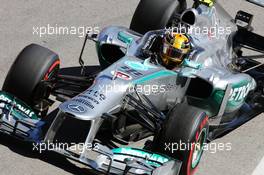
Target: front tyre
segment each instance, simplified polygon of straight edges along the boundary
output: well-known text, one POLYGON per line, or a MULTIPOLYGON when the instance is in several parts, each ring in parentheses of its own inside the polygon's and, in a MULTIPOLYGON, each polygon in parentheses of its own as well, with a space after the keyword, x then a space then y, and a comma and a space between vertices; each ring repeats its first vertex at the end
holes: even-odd
POLYGON ((47 81, 53 78, 57 73, 59 69, 60 61, 58 55, 52 51, 36 44, 32 44, 25 47, 20 53, 17 57, 10 69, 6 77, 2 90, 10 93, 27 103, 28 105, 32 105, 38 103, 43 97, 38 94, 45 94, 43 88, 39 86, 40 82, 45 80, 47 81))
POLYGON ((198 166, 202 156, 203 152, 203 147, 207 140, 208 132, 209 130, 208 117, 205 112, 204 112, 199 109, 184 103, 185 104, 177 104, 174 108, 169 114, 166 121, 164 123, 161 131, 154 139, 154 143, 153 147, 154 151, 165 154, 169 156, 182 161, 182 165, 180 175, 193 175, 198 166))

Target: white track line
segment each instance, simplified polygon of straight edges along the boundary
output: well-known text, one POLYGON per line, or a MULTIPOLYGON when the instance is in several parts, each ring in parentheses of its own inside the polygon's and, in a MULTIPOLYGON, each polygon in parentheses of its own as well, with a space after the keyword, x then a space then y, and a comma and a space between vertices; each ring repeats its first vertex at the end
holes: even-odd
POLYGON ((258 165, 255 169, 253 173, 251 174, 254 175, 263 175, 264 173, 264 156, 258 165))

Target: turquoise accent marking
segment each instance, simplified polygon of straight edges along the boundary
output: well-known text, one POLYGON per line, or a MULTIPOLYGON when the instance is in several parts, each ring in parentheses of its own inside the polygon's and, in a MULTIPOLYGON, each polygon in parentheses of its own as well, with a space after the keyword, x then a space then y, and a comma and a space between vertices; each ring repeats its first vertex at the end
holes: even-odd
POLYGON ((143 150, 136 149, 128 147, 126 148, 118 148, 112 149, 112 152, 117 155, 120 156, 119 154, 121 154, 124 159, 130 157, 129 155, 133 156, 137 156, 147 160, 146 162, 150 165, 152 165, 157 167, 161 166, 156 162, 163 164, 173 159, 157 154, 148 152, 147 152, 143 150), (122 155, 123 154, 125 155, 122 155))
POLYGON ((163 71, 156 72, 150 75, 148 75, 139 79, 138 79, 132 82, 135 84, 139 84, 143 83, 147 81, 151 81, 149 80, 155 79, 159 77, 170 76, 176 76, 177 74, 176 72, 165 70, 161 70, 163 71))
POLYGON ((151 65, 149 65, 144 62, 144 64, 140 63, 142 62, 134 61, 126 61, 125 64, 130 67, 136 70, 142 71, 146 71, 150 69, 157 68, 151 65))
POLYGON ((201 69, 202 68, 202 64, 198 63, 194 61, 192 61, 188 59, 184 59, 183 63, 181 64, 184 66, 196 69, 201 69))
POLYGON ((125 33, 122 31, 118 33, 118 39, 123 42, 127 44, 131 44, 133 40, 133 38, 129 36, 125 33))

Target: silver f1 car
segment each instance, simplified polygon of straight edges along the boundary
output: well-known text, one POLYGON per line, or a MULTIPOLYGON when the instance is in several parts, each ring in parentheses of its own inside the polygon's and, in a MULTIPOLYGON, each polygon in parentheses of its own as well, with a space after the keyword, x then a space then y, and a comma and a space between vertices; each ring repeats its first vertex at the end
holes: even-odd
POLYGON ((87 34, 79 60, 81 67, 60 68, 60 62, 57 54, 44 47, 34 44, 25 47, 18 56, 9 71, 0 94, 0 131, 16 138, 39 144, 53 145, 53 151, 90 167, 102 173, 109 174, 117 174, 190 175, 194 173, 200 161, 205 144, 228 133, 263 112, 263 95, 264 65, 256 60, 264 55, 245 56, 242 51, 243 47, 262 53, 264 52, 264 37, 252 32, 251 22, 253 16, 240 10, 233 20, 218 3, 210 0, 196 1, 191 9, 187 9, 184 1, 158 0, 142 0, 139 5, 132 20, 131 29, 116 26, 108 27, 101 31, 99 35, 87 34), (157 50, 156 38, 179 29, 184 29, 190 37, 192 48, 191 54, 176 69, 168 69, 162 65, 157 50), (85 66, 82 58, 82 54, 88 39, 95 42, 99 60, 101 66, 85 66), (143 140, 145 143, 143 148, 120 147, 143 140), (209 33, 199 32, 189 33, 193 28, 210 28, 209 33), (48 113, 49 107, 53 105, 54 100, 61 102, 58 108, 48 113), (82 144, 81 152, 72 149, 72 144, 82 144), (219 28, 227 30, 219 34, 214 35, 219 28), (180 144, 185 144, 186 149, 179 149, 180 144))

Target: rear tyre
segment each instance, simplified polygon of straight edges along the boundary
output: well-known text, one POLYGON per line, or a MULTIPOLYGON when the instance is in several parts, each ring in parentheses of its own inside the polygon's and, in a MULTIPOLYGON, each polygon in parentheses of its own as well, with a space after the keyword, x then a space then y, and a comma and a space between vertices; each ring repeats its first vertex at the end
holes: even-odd
POLYGON ((209 131, 208 117, 206 113, 197 108, 190 106, 187 104, 178 104, 170 113, 167 119, 164 123, 161 131, 154 139, 154 143, 153 147, 154 151, 161 153, 182 161, 182 166, 180 171, 180 175, 193 175, 200 161, 203 151, 203 147, 207 140, 208 131, 209 131))
POLYGON ((53 78, 57 73, 59 69, 60 61, 58 55, 52 51, 36 44, 32 44, 25 47, 20 53, 17 57, 10 69, 6 77, 2 90, 11 93, 25 102, 29 105, 35 104, 43 98, 36 94, 45 94, 43 88, 39 86, 40 82, 44 80, 49 80, 53 78))
POLYGON ((139 33, 144 34, 150 30, 154 30, 163 29, 168 26, 168 25, 175 14, 179 14, 186 9, 186 0, 141 0, 138 5, 134 14, 129 28, 139 33))

